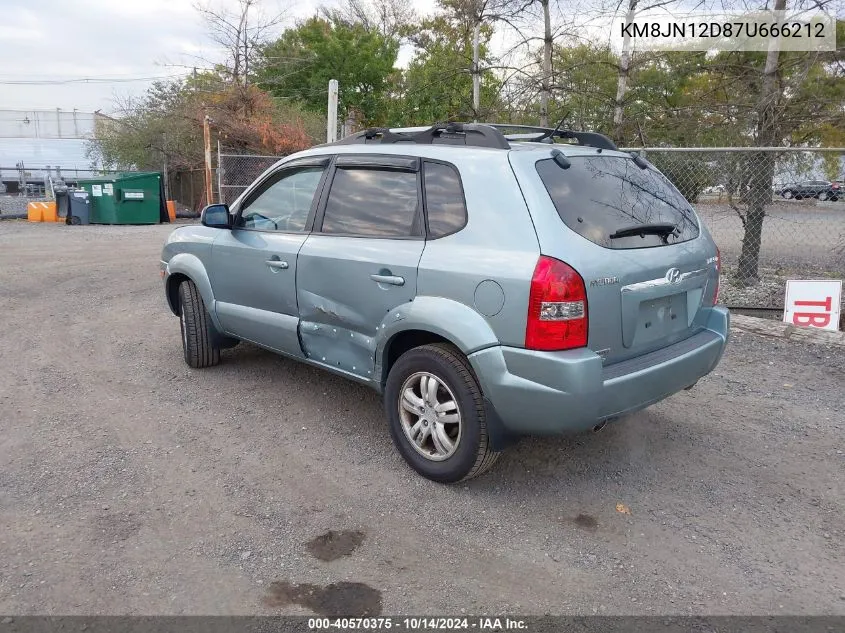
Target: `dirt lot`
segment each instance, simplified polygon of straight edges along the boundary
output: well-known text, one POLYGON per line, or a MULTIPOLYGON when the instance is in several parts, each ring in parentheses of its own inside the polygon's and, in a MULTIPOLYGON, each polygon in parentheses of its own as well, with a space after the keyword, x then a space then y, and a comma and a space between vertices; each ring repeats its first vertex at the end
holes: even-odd
POLYGON ((339 602, 353 611, 374 613, 845 614, 845 414, 845 360, 841 349, 801 345, 737 333, 720 368, 697 387, 596 433, 569 438, 526 440, 506 453, 492 473, 467 485, 443 487, 414 476, 392 449, 377 396, 364 388, 244 344, 225 353, 222 365, 207 371, 188 370, 181 358, 178 322, 166 309, 158 275, 158 251, 170 227, 72 227, 0 222, 0 614, 226 614, 326 612, 339 602))

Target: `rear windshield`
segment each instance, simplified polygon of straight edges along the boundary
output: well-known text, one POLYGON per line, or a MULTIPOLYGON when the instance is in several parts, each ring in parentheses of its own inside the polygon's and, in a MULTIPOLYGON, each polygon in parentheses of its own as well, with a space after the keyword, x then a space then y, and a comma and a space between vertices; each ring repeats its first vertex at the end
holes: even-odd
POLYGON ((653 168, 641 169, 631 158, 608 156, 569 157, 571 167, 564 169, 552 159, 537 161, 536 168, 563 222, 571 229, 587 239, 606 248, 625 249, 663 246, 691 240, 699 236, 699 228, 691 206, 671 183, 653 168))

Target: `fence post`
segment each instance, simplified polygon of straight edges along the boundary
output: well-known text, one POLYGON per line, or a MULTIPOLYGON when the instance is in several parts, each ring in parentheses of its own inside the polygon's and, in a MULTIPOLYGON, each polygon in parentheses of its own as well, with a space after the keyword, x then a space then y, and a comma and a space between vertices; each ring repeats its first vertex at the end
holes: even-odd
POLYGON ((223 166, 221 148, 220 140, 218 138, 217 143, 217 164, 218 198, 218 202, 226 204, 228 202, 224 196, 223 187, 224 170, 223 166))
POLYGON ((211 144, 210 117, 206 114, 203 120, 204 146, 205 168, 204 174, 205 178, 205 185, 206 205, 213 204, 212 180, 211 165, 211 144))
POLYGON ((338 94, 338 81, 334 79, 329 81, 328 92, 328 105, 327 128, 327 143, 332 143, 337 141, 337 126, 338 94))

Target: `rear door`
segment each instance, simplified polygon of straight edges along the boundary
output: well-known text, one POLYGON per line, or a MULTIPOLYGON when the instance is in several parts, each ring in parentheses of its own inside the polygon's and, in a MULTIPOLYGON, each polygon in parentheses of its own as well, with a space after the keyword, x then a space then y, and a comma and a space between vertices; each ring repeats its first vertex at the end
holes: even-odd
POLYGON ((419 159, 411 157, 361 155, 341 155, 336 159, 331 178, 320 206, 314 232, 308 237, 299 253, 297 279, 297 294, 300 319, 300 337, 305 354, 315 361, 366 379, 373 377, 376 330, 391 309, 413 300, 416 294, 418 264, 425 244, 422 212, 419 159))
POLYGON ((216 302, 215 307, 222 326, 229 333, 272 349, 296 356, 303 356, 297 336, 298 315, 296 289, 297 256, 313 223, 319 191, 327 170, 330 157, 316 157, 289 163, 268 177, 249 194, 237 210, 233 230, 221 232, 214 242, 210 262, 210 278, 216 302))
POLYGON ((520 178, 525 180, 524 189, 532 188, 531 216, 539 215, 537 225, 542 253, 568 263, 580 273, 586 285, 589 324, 588 346, 605 358, 607 365, 672 344, 692 335, 703 327, 697 317, 703 305, 712 305, 716 276, 716 249, 689 204, 666 178, 650 166, 643 168, 627 155, 596 153, 569 156, 567 168, 550 158, 528 160, 521 165, 520 178))

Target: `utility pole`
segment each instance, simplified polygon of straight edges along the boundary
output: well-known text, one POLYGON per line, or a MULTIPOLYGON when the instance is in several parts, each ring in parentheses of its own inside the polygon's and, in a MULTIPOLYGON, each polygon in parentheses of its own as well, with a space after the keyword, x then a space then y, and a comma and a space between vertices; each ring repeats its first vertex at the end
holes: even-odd
POLYGON ((544 19, 543 63, 542 70, 542 77, 540 99, 540 127, 549 127, 549 104, 551 88, 551 73, 553 41, 551 28, 550 11, 550 0, 541 0, 544 19))
POLYGON ((333 79, 329 81, 328 90, 328 106, 327 129, 327 143, 337 142, 338 103, 338 96, 339 86, 337 80, 333 79))
POLYGON ((206 204, 208 205, 213 204, 212 175, 211 158, 211 146, 210 119, 208 115, 205 115, 203 122, 204 148, 205 158, 205 174, 206 204))
POLYGON ((473 93, 472 97, 474 122, 478 122, 478 114, 480 107, 480 80, 479 57, 480 33, 481 19, 478 17, 473 30, 473 58, 472 77, 473 93))
POLYGON ((165 132, 162 136, 163 172, 164 184, 165 200, 170 200, 168 167, 167 149, 167 137, 165 132))

